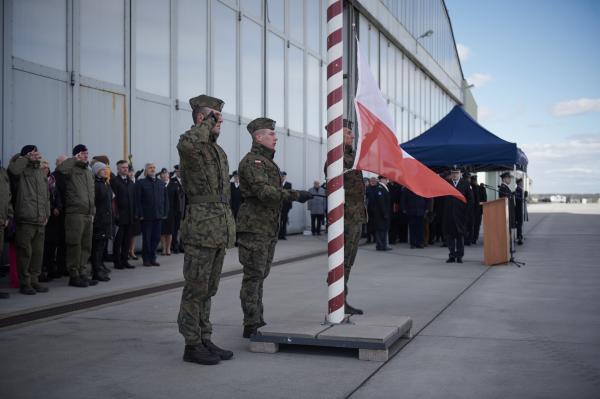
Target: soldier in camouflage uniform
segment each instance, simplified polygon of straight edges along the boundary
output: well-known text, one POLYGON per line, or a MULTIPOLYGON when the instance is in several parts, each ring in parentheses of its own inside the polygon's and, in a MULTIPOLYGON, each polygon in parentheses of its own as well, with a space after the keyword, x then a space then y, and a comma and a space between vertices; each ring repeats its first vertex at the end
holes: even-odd
POLYGON ((233 247, 235 240, 235 224, 229 204, 230 197, 229 168, 227 157, 224 151, 217 143, 223 119, 221 115, 223 101, 217 98, 201 95, 190 100, 194 125, 180 137, 177 147, 180 157, 180 169, 182 174, 183 188, 188 199, 185 217, 182 222, 181 234, 185 249, 183 273, 185 280, 178 319, 179 330, 185 339, 184 361, 204 364, 216 364, 221 360, 227 360, 233 358, 233 352, 217 347, 211 340, 212 327, 210 320, 211 299, 217 292, 226 249, 233 247))
MULTIPOLYGON (((344 267, 345 299, 348 295, 348 281, 350 272, 355 260, 361 235, 362 224, 367 223, 367 217, 365 205, 365 187, 361 170, 352 170, 356 154, 353 148, 354 136, 352 129, 352 121, 345 119, 343 120, 344 154, 343 162, 344 168, 344 189, 345 193, 344 216, 344 267)), ((363 314, 363 310, 350 306, 346 300, 345 307, 345 313, 353 315, 356 314, 363 314)))
POLYGON ((237 222, 239 258, 244 274, 240 294, 241 303, 244 316, 243 338, 248 338, 257 332, 258 328, 265 325, 263 317, 263 283, 270 271, 279 230, 281 208, 284 201, 298 201, 303 203, 313 196, 306 191, 299 191, 282 188, 280 169, 273 160, 277 139, 275 133, 275 121, 267 118, 257 118, 248 124, 247 128, 253 139, 251 151, 241 160, 238 169, 240 188, 243 202, 239 210, 237 222))
POLYGON ((11 159, 8 170, 15 182, 14 214, 17 225, 16 229, 15 242, 17 250, 17 269, 19 274, 20 292, 27 295, 33 295, 39 292, 47 292, 48 288, 39 283, 43 257, 45 226, 50 215, 50 207, 49 192, 45 175, 40 166, 42 157, 34 145, 25 145, 22 150, 11 159))
MULTIPOLYGON (((2 257, 2 253, 4 246, 4 231, 13 217, 14 213, 13 211, 9 177, 5 169, 0 166, 0 258, 2 257)), ((0 292, 0 298, 8 298, 10 295, 6 292, 0 292)))

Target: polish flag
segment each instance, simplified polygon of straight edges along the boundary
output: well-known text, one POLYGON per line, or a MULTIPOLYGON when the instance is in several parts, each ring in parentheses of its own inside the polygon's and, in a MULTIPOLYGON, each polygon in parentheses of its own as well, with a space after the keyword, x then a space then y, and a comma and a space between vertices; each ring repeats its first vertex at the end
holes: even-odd
POLYGON ((465 197, 450 184, 406 152, 401 148, 394 133, 394 124, 386 103, 370 70, 368 63, 361 53, 360 46, 357 40, 358 86, 355 101, 355 106, 358 118, 359 137, 354 169, 372 172, 387 178, 410 189, 413 193, 426 198, 445 196, 453 196, 466 203, 465 197))

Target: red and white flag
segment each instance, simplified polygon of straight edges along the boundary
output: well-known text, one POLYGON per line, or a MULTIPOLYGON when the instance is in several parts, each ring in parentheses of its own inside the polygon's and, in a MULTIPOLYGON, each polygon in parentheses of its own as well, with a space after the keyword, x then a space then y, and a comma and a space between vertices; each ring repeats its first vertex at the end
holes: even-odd
POLYGON ((426 198, 445 196, 453 196, 466 203, 465 197, 450 184, 406 152, 401 148, 394 133, 394 124, 386 103, 370 70, 368 63, 361 53, 360 46, 357 40, 358 86, 355 101, 359 130, 359 137, 354 169, 372 172, 387 178, 410 189, 413 193, 426 198))

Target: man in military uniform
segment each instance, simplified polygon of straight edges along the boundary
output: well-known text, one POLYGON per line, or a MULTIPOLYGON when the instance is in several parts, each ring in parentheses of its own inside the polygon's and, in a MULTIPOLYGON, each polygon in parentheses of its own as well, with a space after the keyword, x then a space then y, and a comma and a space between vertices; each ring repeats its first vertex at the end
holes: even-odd
POLYGON ((275 131, 275 121, 267 118, 257 118, 249 123, 247 128, 252 137, 252 149, 241 161, 238 168, 241 192, 243 201, 239 211, 237 221, 239 260, 243 267, 244 274, 240 294, 241 303, 244 316, 243 338, 248 338, 257 332, 258 328, 265 325, 263 317, 263 284, 270 271, 279 230, 283 202, 288 201, 305 202, 313 196, 306 191, 299 191, 283 188, 279 166, 273 161, 277 139, 275 131))
MULTIPOLYGON (((10 187, 10 181, 5 169, 0 165, 0 259, 2 256, 4 245, 4 231, 13 217, 13 211, 10 187)), ((5 292, 0 292, 0 298, 4 299, 9 297, 9 293, 5 292)))
POLYGON ((500 198, 508 198, 509 225, 509 229, 512 229, 516 227, 515 220, 515 198, 514 194, 510 188, 510 185, 512 181, 512 174, 507 171, 500 175, 502 182, 499 188, 498 193, 500 198))
POLYGON ((70 275, 69 285, 76 287, 85 287, 96 285, 98 281, 90 278, 86 266, 91 252, 93 232, 93 218, 95 214, 95 195, 94 178, 88 163, 88 150, 85 145, 79 144, 74 147, 72 152, 73 157, 66 160, 57 166, 57 171, 60 175, 59 180, 63 180, 65 184, 58 184, 66 190, 63 194, 65 201, 65 231, 66 253, 66 265, 70 275))
MULTIPOLYGON (((365 203, 365 186, 363 179, 362 171, 352 169, 356 156, 353 146, 355 136, 352 130, 352 122, 344 118, 343 123, 344 156, 343 160, 344 170, 344 189, 345 193, 344 214, 344 267, 345 297, 347 300, 348 292, 348 281, 350 272, 355 261, 361 234, 361 230, 362 224, 367 222, 367 217, 365 203)), ((345 313, 350 314, 363 314, 363 310, 350 306, 346 299, 345 308, 345 313)))
POLYGON ((28 295, 33 295, 39 292, 47 292, 48 288, 39 284, 39 276, 41 272, 43 257, 45 226, 50 215, 50 203, 48 186, 46 177, 40 166, 41 156, 35 145, 27 145, 22 148, 21 152, 11 159, 8 170, 15 182, 14 216, 17 223, 15 241, 17 252, 17 266, 20 284, 20 293, 28 295))
POLYGON ((211 341, 212 327, 210 320, 211 299, 217 292, 226 249, 233 247, 235 240, 235 224, 229 204, 230 197, 229 168, 227 157, 224 151, 217 143, 223 120, 221 113, 224 101, 203 94, 190 100, 194 125, 180 137, 177 147, 180 157, 180 165, 183 186, 188 202, 181 228, 181 236, 185 249, 183 273, 185 281, 178 318, 179 331, 185 339, 184 361, 210 365, 233 358, 233 352, 218 347, 211 341))
POLYGON ((448 263, 463 263, 462 259, 464 255, 464 238, 466 230, 466 211, 471 208, 472 199, 470 183, 460 177, 461 171, 459 167, 454 165, 451 170, 450 179, 449 183, 465 197, 466 203, 454 197, 450 196, 445 197, 444 201, 443 218, 443 228, 449 251, 449 258, 445 261, 448 263))

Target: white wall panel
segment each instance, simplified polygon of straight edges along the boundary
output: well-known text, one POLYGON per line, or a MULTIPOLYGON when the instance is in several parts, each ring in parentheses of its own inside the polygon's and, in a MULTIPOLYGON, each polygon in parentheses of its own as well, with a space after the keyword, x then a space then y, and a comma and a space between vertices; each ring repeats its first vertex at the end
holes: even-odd
POLYGON ((144 164, 148 162, 156 163, 157 168, 166 167, 172 163, 170 159, 171 144, 170 135, 170 110, 168 106, 163 105, 140 99, 135 99, 133 110, 136 114, 131 140, 134 167, 138 170, 143 168, 144 164))
MULTIPOLYGON (((65 82, 42 77, 17 70, 13 70, 13 104, 12 102, 14 132, 7 134, 7 155, 11 156, 20 150, 22 146, 29 144, 35 144, 46 159, 51 160, 51 166, 57 155, 64 153, 72 154, 68 146, 67 101, 67 92, 69 88, 65 82)), ((8 164, 7 159, 4 164, 8 164)))
POLYGON ((126 159, 126 141, 128 137, 125 124, 125 98, 121 95, 98 90, 81 86, 80 92, 80 131, 74 137, 75 143, 82 143, 87 146, 91 156, 103 154, 109 157, 112 169, 116 171, 116 162, 121 159, 126 159))
MULTIPOLYGON (((288 136, 286 141, 285 152, 285 164, 287 175, 287 179, 292 185, 294 189, 302 190, 306 188, 304 182, 304 139, 292 136, 288 136)), ((292 233, 304 231, 306 209, 306 204, 302 204, 297 202, 293 202, 293 206, 289 216, 288 232, 292 233)))

